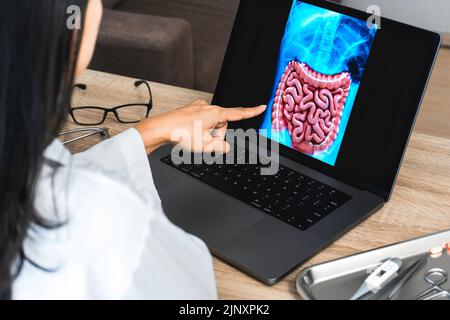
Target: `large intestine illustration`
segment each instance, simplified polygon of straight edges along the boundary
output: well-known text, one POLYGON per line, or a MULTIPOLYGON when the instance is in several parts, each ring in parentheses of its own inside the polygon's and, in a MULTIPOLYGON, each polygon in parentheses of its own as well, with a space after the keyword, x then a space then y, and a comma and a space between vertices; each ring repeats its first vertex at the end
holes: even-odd
POLYGON ((272 109, 272 127, 274 131, 281 131, 287 129, 292 139, 292 147, 306 154, 316 154, 327 150, 333 143, 338 135, 341 119, 348 94, 351 86, 352 80, 350 73, 346 72, 330 75, 323 74, 313 70, 306 63, 293 60, 288 63, 280 81, 277 90, 272 109))

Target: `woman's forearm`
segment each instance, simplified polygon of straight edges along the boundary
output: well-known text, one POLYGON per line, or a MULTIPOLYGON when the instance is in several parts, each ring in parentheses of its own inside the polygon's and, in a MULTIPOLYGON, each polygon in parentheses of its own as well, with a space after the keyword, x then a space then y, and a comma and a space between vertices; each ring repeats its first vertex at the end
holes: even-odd
POLYGON ((167 128, 161 127, 161 120, 157 117, 153 117, 155 118, 150 118, 143 121, 134 127, 139 133, 141 135, 147 154, 150 154, 160 147, 170 142, 169 136, 167 132, 167 128))
POLYGON ((227 127, 229 121, 238 121, 254 117, 264 112, 267 106, 262 106, 250 108, 223 108, 211 105, 205 101, 199 100, 189 105, 158 116, 146 119, 134 127, 142 137, 147 153, 150 154, 163 145, 169 143, 182 145, 183 149, 195 152, 207 152, 226 153, 229 149, 229 145, 224 141, 227 127))

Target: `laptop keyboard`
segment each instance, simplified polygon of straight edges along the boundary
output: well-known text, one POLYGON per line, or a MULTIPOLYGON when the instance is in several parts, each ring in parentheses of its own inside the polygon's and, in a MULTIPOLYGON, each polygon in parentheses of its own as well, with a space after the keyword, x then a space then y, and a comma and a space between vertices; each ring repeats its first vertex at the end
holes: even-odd
POLYGON ((300 230, 305 231, 351 199, 351 196, 280 164, 278 174, 265 176, 261 174, 261 164, 185 164, 177 165, 173 163, 170 155, 161 161, 179 170, 248 204, 300 230))

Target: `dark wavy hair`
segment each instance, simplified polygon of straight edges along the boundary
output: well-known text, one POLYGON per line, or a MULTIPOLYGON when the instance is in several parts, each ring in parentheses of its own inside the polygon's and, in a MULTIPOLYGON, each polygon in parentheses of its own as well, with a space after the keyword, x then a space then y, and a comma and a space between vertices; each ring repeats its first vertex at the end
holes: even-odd
POLYGON ((70 107, 71 91, 81 35, 81 30, 72 30, 67 26, 69 5, 77 5, 84 14, 88 0, 0 0, 0 7, 0 299, 11 299, 13 279, 19 274, 23 264, 27 259, 23 246, 29 228, 34 224, 47 228, 55 228, 54 224, 44 221, 34 207, 36 183, 44 160, 43 155, 45 149, 57 135, 67 117, 70 107))

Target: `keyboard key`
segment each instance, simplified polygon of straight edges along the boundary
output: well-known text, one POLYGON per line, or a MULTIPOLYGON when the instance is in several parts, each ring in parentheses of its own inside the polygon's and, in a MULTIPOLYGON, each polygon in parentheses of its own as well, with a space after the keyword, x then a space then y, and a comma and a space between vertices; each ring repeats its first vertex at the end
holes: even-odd
POLYGON ((219 179, 224 175, 222 172, 218 171, 214 171, 210 173, 210 175, 216 178, 220 178, 219 179))
POLYGON ((229 184, 227 183, 231 182, 231 178, 229 176, 223 175, 218 178, 223 182, 229 184))
POLYGON ((188 173, 192 170, 193 170, 193 167, 189 165, 181 164, 179 167, 183 172, 188 173))
POLYGON ((170 156, 168 157, 166 157, 162 159, 163 162, 168 164, 172 164, 172 162, 170 156))
POLYGON ((205 173, 212 173, 213 169, 213 167, 211 166, 206 165, 203 170, 205 173))
POLYGON ((324 216, 320 213, 318 212, 313 212, 313 215, 320 219, 321 218, 324 216))
POLYGON ((257 200, 255 200, 251 202, 252 205, 258 207, 258 208, 262 208, 262 204, 257 200))
POLYGON ((191 175, 195 177, 200 179, 201 178, 205 175, 205 173, 197 170, 195 169, 191 171, 190 174, 191 175))

